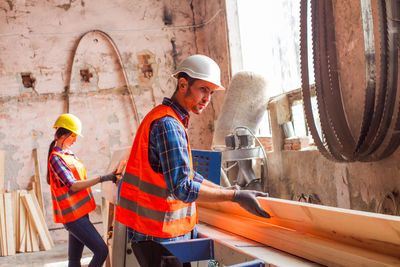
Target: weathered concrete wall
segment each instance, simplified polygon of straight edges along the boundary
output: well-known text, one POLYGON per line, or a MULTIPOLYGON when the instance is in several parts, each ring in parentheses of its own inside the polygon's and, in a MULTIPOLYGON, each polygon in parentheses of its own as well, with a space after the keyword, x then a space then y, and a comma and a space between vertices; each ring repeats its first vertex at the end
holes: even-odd
MULTIPOLYGON (((32 148, 38 148, 46 212, 46 220, 50 228, 61 227, 52 223, 52 213, 49 188, 45 181, 47 151, 54 134, 52 126, 57 117, 68 110, 80 117, 83 123, 83 138, 79 138, 73 149, 85 164, 89 177, 101 174, 106 170, 113 151, 131 145, 137 126, 127 86, 118 57, 114 48, 104 35, 91 33, 80 39, 86 32, 97 29, 103 31, 110 36, 118 48, 140 119, 153 107, 161 102, 164 96, 171 96, 175 88, 175 81, 170 75, 179 63, 186 57, 195 53, 202 53, 211 56, 219 63, 224 74, 223 83, 227 87, 229 78, 223 1, 182 1, 163 0, 139 1, 135 0, 103 1, 63 1, 59 0, 41 1, 9 0, 0 2, 0 112, 0 149, 6 152, 5 167, 5 179, 6 189, 12 190, 29 188, 34 171, 32 148), (34 86, 26 88, 22 82, 22 74, 31 79, 34 86), (211 37, 205 37, 212 32, 219 33, 211 37), (69 88, 69 98, 65 92, 69 88)), ((220 93, 202 116, 193 116, 189 132, 193 148, 208 148, 211 144, 213 124, 223 93, 220 93)), ((55 239, 62 239, 61 234, 52 234, 55 239)), ((98 211, 93 221, 100 221, 98 211)))

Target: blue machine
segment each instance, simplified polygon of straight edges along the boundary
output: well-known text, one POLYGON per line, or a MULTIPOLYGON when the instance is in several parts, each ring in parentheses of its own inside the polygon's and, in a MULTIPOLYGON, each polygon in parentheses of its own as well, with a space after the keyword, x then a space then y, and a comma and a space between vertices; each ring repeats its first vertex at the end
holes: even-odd
POLYGON ((199 173, 205 178, 211 181, 216 184, 220 185, 220 179, 221 163, 222 153, 217 151, 196 150, 192 150, 192 158, 194 170, 199 173))
MULTIPOLYGON (((210 260, 214 259, 214 243, 213 239, 207 238, 198 238, 196 239, 180 241, 162 242, 161 244, 171 252, 175 256, 182 262, 192 262, 197 261, 210 260)), ((251 261, 250 261, 228 266, 226 267, 265 267, 265 263, 260 260, 256 259, 251 261)))

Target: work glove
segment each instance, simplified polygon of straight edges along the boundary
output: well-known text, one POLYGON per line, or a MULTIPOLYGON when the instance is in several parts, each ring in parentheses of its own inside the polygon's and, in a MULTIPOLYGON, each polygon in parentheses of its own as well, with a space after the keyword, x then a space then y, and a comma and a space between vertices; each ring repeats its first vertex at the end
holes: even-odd
POLYGON ((116 183, 118 179, 118 176, 122 174, 120 173, 112 173, 110 174, 105 175, 101 176, 100 177, 100 181, 101 183, 107 181, 113 181, 111 182, 116 183))
POLYGON ((237 202, 238 204, 249 212, 253 214, 261 217, 270 218, 270 215, 264 210, 262 208, 258 202, 256 198, 257 197, 268 197, 268 193, 252 190, 235 190, 235 192, 232 200, 233 202, 237 202))

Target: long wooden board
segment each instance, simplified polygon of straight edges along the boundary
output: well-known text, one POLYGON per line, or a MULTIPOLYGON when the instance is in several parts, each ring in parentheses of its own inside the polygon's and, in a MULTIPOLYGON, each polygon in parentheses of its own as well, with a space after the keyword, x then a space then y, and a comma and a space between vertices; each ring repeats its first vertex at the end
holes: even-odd
POLYGON ((15 247, 16 253, 19 247, 19 206, 19 191, 17 190, 11 192, 12 196, 13 210, 13 214, 14 222, 13 220, 14 227, 14 231, 15 247))
MULTIPOLYGON (((114 171, 115 170, 117 170, 117 172, 123 172, 123 171, 125 167, 127 159, 128 161, 130 150, 130 146, 129 148, 125 148, 115 151, 112 156, 110 162, 106 171, 106 173, 110 173, 114 171)), ((116 204, 118 192, 118 190, 117 186, 110 181, 111 182, 105 182, 101 184, 102 197, 106 199, 109 203, 116 204)))
POLYGON ((267 223, 247 217, 239 216, 201 207, 199 207, 199 220, 206 223, 220 228, 233 233, 281 250, 300 257, 328 266, 400 266, 400 258, 387 255, 342 243, 322 237, 313 235, 267 223))
POLYGON ((7 242, 7 254, 8 256, 15 255, 16 250, 15 246, 14 225, 13 211, 12 194, 10 193, 5 193, 4 195, 5 219, 6 236, 7 242))
POLYGON ((0 233, 1 255, 3 256, 7 256, 7 247, 6 232, 5 217, 4 198, 4 194, 2 193, 0 193, 0 224, 1 230, 0 228, 0 233))
POLYGON ((38 233, 34 226, 34 222, 32 222, 32 217, 28 217, 28 224, 29 228, 28 230, 30 234, 29 233, 30 239, 31 240, 26 240, 29 242, 33 252, 35 252, 39 251, 39 246, 38 233))
POLYGON ((49 250, 54 247, 54 245, 52 239, 48 230, 47 225, 45 221, 36 198, 33 192, 28 193, 30 194, 25 194, 21 196, 21 197, 26 208, 31 219, 33 219, 29 221, 33 224, 39 235, 41 245, 42 245, 44 250, 49 250))
POLYGON ((24 190, 22 190, 18 192, 18 201, 19 215, 19 219, 18 242, 17 251, 20 252, 25 252, 27 247, 26 243, 27 237, 27 232, 28 228, 27 223, 28 223, 26 215, 26 211, 25 207, 21 198, 21 195, 28 193, 24 190))
POLYGON ((308 234, 319 236, 354 246, 376 251, 381 253, 398 257, 400 253, 400 217, 346 209, 325 206, 287 200, 272 198, 258 198, 261 205, 272 217, 271 219, 266 219, 258 217, 249 213, 243 209, 237 204, 232 202, 210 203, 199 203, 199 205, 204 207, 250 218, 263 222, 278 226, 287 228, 308 234))

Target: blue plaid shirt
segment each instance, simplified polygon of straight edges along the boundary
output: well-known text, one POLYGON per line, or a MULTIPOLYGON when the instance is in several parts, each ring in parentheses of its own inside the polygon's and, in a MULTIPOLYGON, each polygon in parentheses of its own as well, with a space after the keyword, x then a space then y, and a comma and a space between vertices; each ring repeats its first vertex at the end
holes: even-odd
MULTIPOLYGON (((59 188, 63 184, 69 188, 72 186, 72 185, 76 180, 72 173, 64 161, 57 155, 53 155, 50 159, 50 172, 56 177, 55 181, 58 185, 59 188)), ((60 148, 56 146, 52 149, 55 151, 63 154, 74 155, 69 149, 65 151, 60 148)))
MULTIPOLYGON (((168 188, 175 198, 187 203, 193 202, 197 199, 203 177, 195 171, 193 174, 193 180, 188 179, 191 173, 188 149, 188 141, 184 130, 180 124, 172 117, 167 116, 153 122, 150 128, 149 141, 149 162, 152 168, 155 172, 163 174, 168 188)), ((130 239, 139 241, 148 240, 152 240, 160 242, 165 241, 175 241, 179 240, 190 239, 192 234, 196 237, 196 231, 190 232, 183 236, 171 238, 159 238, 146 235, 130 229, 130 239)), ((162 104, 171 107, 177 114, 187 129, 189 118, 189 114, 182 106, 168 98, 164 98, 162 104)))

